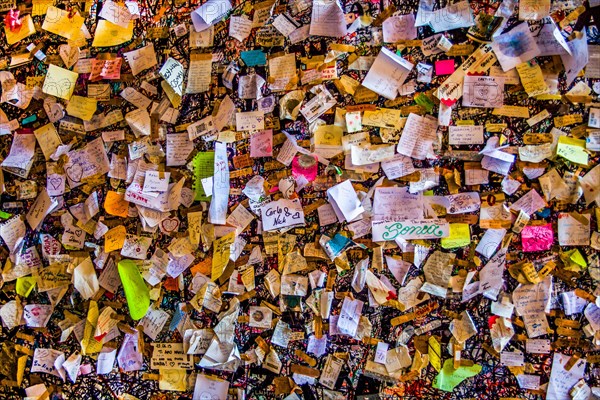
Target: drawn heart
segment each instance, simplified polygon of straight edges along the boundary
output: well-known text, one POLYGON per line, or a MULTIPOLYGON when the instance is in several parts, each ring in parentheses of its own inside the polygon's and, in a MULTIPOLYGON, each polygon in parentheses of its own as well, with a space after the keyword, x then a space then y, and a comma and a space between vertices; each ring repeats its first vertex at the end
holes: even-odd
POLYGON ((180 223, 178 219, 176 218, 167 218, 161 222, 161 226, 165 232, 170 233, 176 231, 178 228, 180 223))
POLYGON ((82 177, 83 173, 83 168, 78 164, 73 164, 73 165, 67 168, 66 167, 66 172, 70 180, 74 182, 81 182, 82 177))
POLYGON ((80 54, 80 49, 77 47, 73 47, 64 43, 63 45, 59 46, 59 54, 61 58, 65 64, 66 68, 69 68, 77 62, 79 58, 80 54))
POLYGON ((61 185, 62 181, 62 178, 56 177, 54 177, 49 179, 49 183, 51 187, 55 190, 58 190, 61 185))
POLYGON ((175 366, 175 362, 174 361, 170 361, 170 366, 173 367, 175 366))
POLYGON ((78 237, 82 235, 83 231, 81 230, 75 230, 75 235, 78 237))
POLYGON ((194 200, 193 195, 194 197, 194 192, 190 190, 191 191, 186 190, 182 190, 181 195, 181 203, 185 205, 190 205, 190 207, 194 200))

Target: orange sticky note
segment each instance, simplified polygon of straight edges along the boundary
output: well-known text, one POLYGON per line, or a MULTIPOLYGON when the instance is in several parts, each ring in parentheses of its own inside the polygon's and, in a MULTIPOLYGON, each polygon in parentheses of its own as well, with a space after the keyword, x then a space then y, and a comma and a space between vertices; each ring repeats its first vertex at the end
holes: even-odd
POLYGON ((167 278, 164 283, 164 287, 166 290, 173 291, 178 291, 179 289, 179 281, 177 278, 173 278, 167 277, 167 278))
POLYGON ((124 198, 124 194, 113 191, 108 191, 105 200, 104 207, 107 213, 111 215, 127 218, 128 216, 128 211, 129 203, 124 198))
POLYGON ((193 276, 197 273, 201 273, 204 275, 208 276, 211 274, 212 266, 212 258, 208 257, 207 257, 191 268, 191 272, 193 276))
POLYGON ((122 224, 116 227, 109 230, 104 236, 105 241, 104 246, 104 252, 108 253, 112 251, 118 250, 122 248, 125 240, 126 234, 126 229, 122 224))

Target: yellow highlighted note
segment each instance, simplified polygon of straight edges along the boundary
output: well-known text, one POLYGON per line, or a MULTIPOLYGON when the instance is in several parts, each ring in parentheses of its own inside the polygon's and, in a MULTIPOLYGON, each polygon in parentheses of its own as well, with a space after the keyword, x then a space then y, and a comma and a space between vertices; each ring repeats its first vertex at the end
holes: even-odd
POLYGON ((150 305, 150 299, 149 290, 144 281, 135 262, 131 260, 123 260, 118 263, 118 270, 123 286, 129 309, 130 315, 133 320, 139 320, 145 316, 150 305))

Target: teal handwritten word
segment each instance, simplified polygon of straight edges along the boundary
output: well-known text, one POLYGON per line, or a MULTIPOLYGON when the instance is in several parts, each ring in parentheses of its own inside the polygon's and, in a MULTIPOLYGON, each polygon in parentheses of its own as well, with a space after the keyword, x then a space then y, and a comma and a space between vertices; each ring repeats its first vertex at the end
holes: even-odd
POLYGON ((415 226, 404 226, 402 222, 397 222, 390 225, 385 226, 386 231, 382 235, 385 240, 392 240, 399 236, 410 235, 416 234, 417 235, 432 235, 436 237, 441 237, 445 234, 438 224, 415 226))

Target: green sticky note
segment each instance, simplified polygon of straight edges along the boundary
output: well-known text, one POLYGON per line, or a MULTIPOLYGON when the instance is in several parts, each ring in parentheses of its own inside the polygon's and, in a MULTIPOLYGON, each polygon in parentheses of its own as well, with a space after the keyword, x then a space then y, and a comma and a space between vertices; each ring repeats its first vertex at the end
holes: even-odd
POLYGON ((560 136, 558 141, 557 152, 558 155, 572 162, 584 165, 588 165, 588 154, 585 150, 586 146, 586 141, 581 139, 577 139, 565 136, 560 136))
POLYGON ((479 364, 474 364, 473 366, 467 367, 462 366, 457 369, 454 369, 453 364, 453 359, 447 359, 444 363, 442 370, 438 374, 435 379, 432 386, 437 389, 450 392, 464 380, 480 373, 482 368, 479 364))
POLYGON ((33 114, 33 115, 27 117, 23 119, 21 123, 23 125, 27 125, 25 124, 31 123, 37 120, 37 115, 33 114))
POLYGON ((454 223, 450 225, 450 236, 441 239, 441 243, 442 247, 446 249, 450 249, 467 246, 471 243, 470 227, 468 224, 460 223, 454 223))
POLYGON ((251 50, 249 51, 242 51, 240 54, 241 58, 246 65, 246 66, 250 67, 266 65, 267 60, 266 55, 262 50, 251 50))
POLYGON ((575 249, 573 253, 570 257, 570 260, 583 268, 587 268, 587 264, 584 258, 578 249, 575 249))
POLYGON ((214 152, 200 152, 195 156, 193 160, 194 174, 194 179, 195 201, 208 201, 211 196, 207 196, 203 188, 201 179, 211 177, 214 175, 214 152))
POLYGON ((422 93, 420 93, 414 99, 416 103, 424 108, 427 113, 431 112, 435 106, 435 103, 426 95, 422 93))
POLYGON ((17 294, 23 297, 28 297, 31 292, 35 286, 37 281, 37 277, 18 277, 16 284, 16 290, 17 294))
POLYGON ((4 219, 8 219, 11 218, 12 214, 2 211, 0 211, 0 218, 4 219))
POLYGON ((135 262, 131 260, 123 260, 118 263, 118 270, 123 286, 130 314, 133 320, 139 320, 145 316, 150 305, 150 301, 149 290, 144 281, 135 262))

